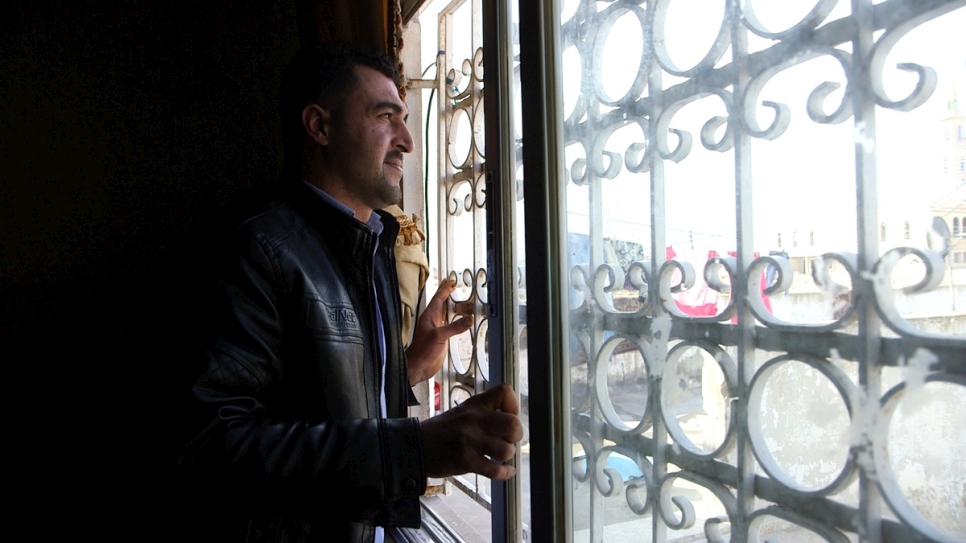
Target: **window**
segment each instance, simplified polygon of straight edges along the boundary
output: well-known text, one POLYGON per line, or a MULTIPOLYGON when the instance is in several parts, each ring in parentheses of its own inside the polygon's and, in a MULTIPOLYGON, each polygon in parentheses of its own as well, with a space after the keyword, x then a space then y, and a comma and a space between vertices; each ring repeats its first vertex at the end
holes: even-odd
POLYGON ((910 225, 909 221, 905 221, 904 224, 903 235, 903 239, 907 241, 910 240, 910 225))
MULTIPOLYGON (((519 462, 531 475, 504 487, 478 478, 453 478, 449 483, 494 511, 494 540, 619 541, 622 534, 653 541, 700 540, 719 530, 733 541, 809 532, 826 541, 860 539, 856 531, 882 531, 885 540, 957 540, 966 537, 955 494, 966 477, 956 465, 932 456, 960 444, 956 414, 965 410, 966 339, 920 328, 886 292, 874 291, 867 279, 890 265, 904 278, 906 255, 880 254, 886 221, 897 221, 875 197, 904 203, 889 178, 909 156, 855 143, 884 133, 907 138, 944 129, 935 116, 910 130, 889 120, 901 115, 918 123, 934 94, 929 83, 891 92, 849 81, 852 44, 882 57, 908 40, 926 40, 935 52, 948 50, 966 13, 947 2, 855 0, 873 16, 852 18, 849 3, 821 2, 794 17, 763 2, 724 2, 689 10, 684 2, 498 2, 499 43, 485 46, 511 67, 486 71, 487 106, 503 117, 495 126, 487 108, 486 153, 476 145, 482 89, 475 46, 462 53, 458 41, 476 39, 450 29, 436 46, 448 56, 439 80, 461 78, 458 90, 439 102, 440 149, 448 153, 460 124, 472 127, 467 160, 440 152, 440 271, 464 282, 451 307, 488 323, 452 343, 445 373, 444 406, 483 389, 503 368, 526 397, 531 447, 521 451, 519 462), (767 254, 767 233, 810 223, 835 233, 830 253, 815 260, 813 282, 800 256, 793 266, 767 254), (925 390, 924 419, 898 412, 906 390, 925 390), (933 493, 918 493, 907 484, 924 484, 915 469, 943 465, 933 493), (803 314, 785 302, 818 290, 825 305, 803 314), (882 350, 867 358, 862 346, 882 344, 882 350), (503 194, 486 182, 485 171, 494 175, 503 194), (881 404, 855 406, 865 397, 881 398, 881 404), (775 191, 773 179, 796 179, 775 191), (889 29, 876 28, 873 21, 896 21, 889 29), (886 420, 889 438, 872 425, 886 420), (860 130, 878 119, 873 135, 860 130), (697 232, 693 246, 683 233, 697 232), (927 438, 935 447, 916 447, 927 438), (515 346, 494 345, 513 338, 515 346)), ((478 0, 448 2, 439 24, 462 18, 459 9, 483 10, 478 0)), ((922 242, 906 249, 940 269, 922 242)))
POLYGON ((810 230, 809 235, 809 245, 814 247, 815 243, 815 235, 814 230, 810 230))
MULTIPOLYGON (((794 12, 783 2, 520 2, 523 141, 528 234, 526 261, 530 387, 555 400, 548 406, 530 400, 531 439, 554 439, 555 447, 531 458, 533 504, 533 534, 543 541, 704 540, 720 528, 726 541, 794 537, 827 541, 861 539, 856 530, 881 529, 884 540, 957 540, 966 537, 957 502, 965 477, 960 466, 945 473, 958 483, 942 491, 952 504, 923 496, 910 484, 925 483, 910 466, 930 466, 932 453, 916 444, 943 435, 946 448, 962 442, 960 429, 945 435, 934 420, 928 430, 896 421, 886 459, 882 436, 866 429, 894 412, 906 373, 898 351, 908 340, 945 361, 929 372, 930 416, 959 428, 951 411, 966 403, 964 339, 936 330, 925 332, 888 293, 867 289, 872 270, 894 267, 896 280, 917 268, 906 250, 915 250, 937 274, 942 265, 921 239, 908 249, 884 250, 885 225, 903 220, 913 201, 900 173, 909 154, 884 152, 877 134, 889 134, 908 144, 944 130, 927 69, 911 41, 943 56, 966 21, 953 4, 898 1, 812 2, 794 12), (836 232, 829 254, 818 259, 814 280, 801 276, 759 247, 756 233, 786 231, 805 222, 836 232), (644 258, 612 262, 607 240, 617 238, 644 244, 644 258), (866 86, 851 64, 855 47, 874 57, 878 80, 866 86), (826 303, 808 315, 784 303, 818 290, 826 303), (896 61, 921 84, 898 88, 880 70, 894 75, 896 61), (678 238, 688 230, 715 235, 692 249, 678 238), (845 408, 858 396, 883 399, 864 410, 845 408), (860 353, 863 345, 883 345, 872 359, 860 353), (917 123, 908 133, 896 117, 917 123), (636 306, 619 306, 619 299, 636 299, 636 306), (589 241, 577 251, 573 238, 589 241), (852 429, 866 437, 852 441, 852 429)), ((924 171, 934 158, 927 152, 915 158, 924 171)), ((929 287, 948 306, 947 291, 929 287)))
POLYGON ((778 248, 782 248, 782 238, 781 233, 778 233, 777 236, 777 246, 778 248))
MULTIPOLYGON (((436 121, 437 145, 430 150, 437 154, 435 175, 429 175, 428 194, 435 194, 435 250, 430 265, 439 269, 439 276, 457 278, 458 286, 449 303, 450 316, 465 315, 473 317, 473 328, 451 340, 447 358, 438 378, 440 411, 445 411, 498 382, 509 382, 520 394, 522 418, 526 427, 528 417, 526 301, 527 297, 522 262, 524 215, 519 164, 519 131, 506 103, 512 104, 519 88, 519 51, 510 50, 509 34, 488 34, 486 59, 493 61, 484 82, 484 28, 506 27, 512 3, 477 0, 436 0, 420 14, 424 67, 436 63, 435 101, 429 97, 434 109, 426 114, 436 121), (504 110, 492 109, 501 103, 496 98, 483 102, 484 88, 506 101, 504 110), (489 17, 490 26, 484 25, 483 19, 489 17), (505 141, 493 136, 508 135, 505 141)), ((493 529, 493 541, 529 541, 529 443, 523 442, 516 460, 517 476, 508 483, 494 483, 485 477, 469 474, 447 478, 441 486, 446 498, 480 507, 479 512, 462 518, 461 524, 478 521, 492 526, 473 526, 462 536, 472 541, 493 529)))
POLYGON ((963 129, 963 125, 958 125, 957 128, 957 142, 961 142, 964 140, 963 129))
POLYGON ((961 231, 960 228, 960 219, 956 216, 953 220, 953 236, 959 236, 961 231))

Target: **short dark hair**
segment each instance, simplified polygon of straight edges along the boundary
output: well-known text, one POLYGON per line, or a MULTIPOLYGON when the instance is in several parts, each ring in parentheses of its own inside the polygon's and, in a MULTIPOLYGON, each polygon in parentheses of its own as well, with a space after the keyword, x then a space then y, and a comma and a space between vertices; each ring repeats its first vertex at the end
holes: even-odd
POLYGON ((398 84, 400 79, 394 64, 386 56, 374 49, 365 45, 348 43, 329 43, 323 45, 303 47, 294 56, 285 70, 279 93, 280 126, 285 155, 286 166, 290 168, 298 165, 305 142, 305 134, 301 118, 302 112, 306 105, 314 103, 331 110, 338 115, 345 98, 359 83, 354 70, 355 66, 363 66, 377 70, 398 84))

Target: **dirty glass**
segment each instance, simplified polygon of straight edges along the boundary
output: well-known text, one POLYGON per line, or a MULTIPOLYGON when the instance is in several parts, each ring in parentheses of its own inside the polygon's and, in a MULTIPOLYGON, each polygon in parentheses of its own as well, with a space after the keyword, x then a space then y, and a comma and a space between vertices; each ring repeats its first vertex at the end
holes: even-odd
POLYGON ((555 51, 562 93, 568 267, 569 341, 571 428, 572 515, 574 541, 966 541, 966 258, 966 143, 963 133, 966 92, 966 1, 563 0, 550 3, 559 22, 559 49, 555 51))

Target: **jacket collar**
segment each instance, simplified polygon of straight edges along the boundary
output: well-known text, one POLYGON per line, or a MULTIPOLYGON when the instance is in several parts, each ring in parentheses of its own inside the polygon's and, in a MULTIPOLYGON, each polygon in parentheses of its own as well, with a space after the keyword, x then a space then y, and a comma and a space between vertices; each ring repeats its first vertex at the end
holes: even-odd
POLYGON ((285 186, 284 199, 301 214, 306 221, 324 233, 333 230, 341 236, 347 236, 356 239, 366 239, 370 236, 378 235, 380 247, 393 247, 399 230, 398 220, 385 210, 374 210, 381 221, 383 227, 381 232, 376 232, 367 224, 359 221, 350 213, 346 213, 347 208, 336 201, 334 203, 326 200, 335 200, 330 197, 326 199, 301 180, 288 180, 283 182, 285 186))

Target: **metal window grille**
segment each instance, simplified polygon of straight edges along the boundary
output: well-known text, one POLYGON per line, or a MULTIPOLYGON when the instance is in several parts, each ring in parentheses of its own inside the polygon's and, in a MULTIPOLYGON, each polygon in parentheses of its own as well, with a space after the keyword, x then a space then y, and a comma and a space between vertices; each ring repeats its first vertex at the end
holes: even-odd
MULTIPOLYGON (((521 36, 541 33, 551 74, 560 74, 563 113, 562 142, 548 128, 549 155, 565 157, 566 179, 545 168, 551 183, 566 185, 566 232, 549 234, 566 236, 571 285, 561 285, 569 300, 570 356, 544 363, 570 366, 571 443, 554 444, 572 449, 572 488, 556 492, 570 497, 574 541, 797 541, 803 537, 826 541, 956 541, 966 538, 966 467, 961 459, 933 448, 956 451, 964 441, 961 409, 966 391, 966 344, 952 317, 922 318, 909 305, 939 298, 955 307, 957 285, 944 272, 950 241, 933 232, 909 246, 881 248, 879 194, 889 173, 876 170, 888 143, 876 122, 916 110, 937 91, 937 71, 914 60, 888 64, 890 53, 915 29, 950 16, 964 1, 861 0, 809 2, 797 20, 777 31, 767 24, 763 2, 727 0, 704 54, 687 68, 676 64, 670 49, 675 1, 545 2, 568 10, 546 14, 560 25, 555 35, 544 21, 521 22, 521 36), (756 228, 755 198, 769 193, 760 169, 771 143, 793 138, 794 123, 847 128, 844 147, 854 200, 844 202, 853 214, 848 230, 831 232, 846 249, 819 254, 793 254, 812 277, 793 273, 790 260, 766 254, 757 240, 777 238, 756 228), (678 244, 680 216, 669 203, 692 178, 677 176, 690 161, 723 165, 704 186, 709 193, 723 186, 715 211, 732 220, 724 231, 706 231, 704 240, 728 247, 696 259, 678 244), (798 108, 769 93, 770 84, 811 61, 826 61, 827 78, 808 83, 798 108), (828 310, 820 315, 787 315, 777 307, 790 299, 804 278, 828 310), (638 203, 638 230, 615 228, 617 201, 638 203), (910 73, 913 82, 899 95, 886 89, 886 72, 910 73), (709 102, 713 105, 694 128, 683 126, 685 110, 709 102), (944 466, 942 483, 914 470, 936 463, 944 466), (608 89, 606 71, 625 83, 620 93, 608 89), (620 28, 640 37, 636 42, 619 40, 620 28)), ((802 161, 832 161, 818 144, 800 150, 802 161)), ((807 185, 785 186, 787 209, 792 212, 807 185)), ((812 211, 816 229, 826 222, 836 201, 812 211)), ((719 3, 691 3, 694 21, 719 3)), ((524 87, 524 107, 542 103, 524 87)), ((782 169, 773 169, 765 181, 780 183, 782 169)), ((528 253, 528 280, 539 276, 528 253)), ((547 280, 560 276, 555 269, 546 269, 547 280)))
MULTIPOLYGON (((458 282, 449 304, 451 320, 461 315, 475 319, 471 330, 451 340, 446 364, 441 378, 441 410, 449 409, 487 388, 490 381, 487 341, 489 308, 487 296, 488 278, 485 235, 487 195, 485 189, 483 123, 482 0, 453 0, 439 12, 438 33, 441 67, 438 71, 439 167, 438 199, 439 211, 439 260, 442 274, 458 282)), ((449 478, 447 483, 466 493, 488 510, 491 506, 490 484, 486 478, 470 474, 449 478)))
MULTIPOLYGON (((677 67, 666 45, 673 2, 651 0, 596 2, 581 0, 562 15, 547 10, 559 22, 559 63, 567 50, 577 61, 578 79, 564 78, 563 150, 568 184, 584 192, 564 209, 573 226, 567 238, 571 284, 562 286, 570 303, 570 353, 551 363, 570 367, 571 442, 553 445, 573 451, 570 520, 573 540, 725 541, 796 540, 804 535, 826 541, 955 541, 966 537, 966 466, 961 458, 936 451, 955 450, 963 441, 961 408, 966 387, 966 344, 955 318, 925 318, 907 310, 915 301, 962 296, 942 261, 954 241, 926 233, 928 241, 884 250, 879 244, 881 171, 877 118, 916 111, 937 91, 937 73, 927 65, 905 60, 896 67, 914 79, 900 97, 884 87, 890 53, 908 34, 966 5, 962 0, 815 1, 786 30, 771 30, 757 1, 724 1, 719 28, 705 55, 689 68, 677 67), (791 123, 851 127, 852 234, 830 233, 849 238, 855 249, 792 256, 828 312, 789 319, 774 308, 800 284, 789 259, 763 255, 757 239, 780 239, 780 234, 756 230, 754 197, 765 193, 757 167, 768 142, 792 139, 791 123), (731 157, 716 181, 732 191, 721 207, 732 211, 730 232, 705 232, 704 239, 733 239, 733 247, 696 261, 675 252, 674 237, 691 229, 677 229, 667 201, 675 189, 675 165, 704 160, 715 153, 731 157), (611 186, 630 179, 646 187, 639 207, 645 229, 635 240, 607 230, 611 186), (767 91, 771 82, 815 59, 837 66, 828 79, 808 86, 803 115, 767 91), (893 439, 916 419, 916 401, 928 415, 913 440, 943 443, 911 455, 893 439), (626 91, 613 96, 605 86, 605 57, 625 61, 626 91), (677 126, 679 113, 710 99, 718 107, 694 129, 677 126), (638 50, 614 48, 607 41, 629 22, 642 39, 638 50), (942 481, 924 476, 910 484, 910 469, 942 462, 942 481), (639 137, 630 144, 613 135, 629 129, 639 137)), ((440 13, 440 46, 447 64, 440 72, 440 263, 461 285, 451 304, 452 312, 476 317, 472 332, 453 342, 443 386, 443 408, 484 389, 488 381, 486 350, 487 281, 480 27, 456 29, 461 8, 480 21, 480 0, 456 0, 440 13), (473 46, 461 57, 452 43, 457 32, 471 32, 473 46), (470 144, 459 143, 459 126, 470 126, 470 144)), ((478 478, 455 478, 451 481, 488 507, 487 482, 478 478)), ((521 35, 545 23, 521 21, 521 35)), ((821 162, 826 157, 807 147, 801 153, 821 162)))

